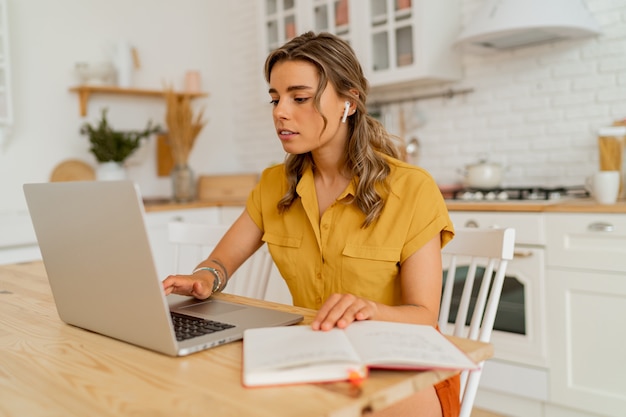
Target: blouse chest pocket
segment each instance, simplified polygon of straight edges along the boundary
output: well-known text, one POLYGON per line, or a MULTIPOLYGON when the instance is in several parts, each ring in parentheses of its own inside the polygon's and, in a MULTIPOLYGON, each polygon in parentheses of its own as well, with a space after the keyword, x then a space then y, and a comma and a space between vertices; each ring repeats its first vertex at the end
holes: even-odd
POLYGON ((400 261, 401 247, 396 247, 364 246, 347 244, 342 253, 342 287, 345 292, 380 302, 390 302, 394 298, 396 291, 396 281, 398 274, 398 266, 400 261))
POLYGON ((287 236, 269 233, 266 232, 263 237, 263 240, 267 243, 269 251, 275 264, 283 277, 287 280, 297 275, 297 265, 298 253, 302 245, 302 237, 287 236))

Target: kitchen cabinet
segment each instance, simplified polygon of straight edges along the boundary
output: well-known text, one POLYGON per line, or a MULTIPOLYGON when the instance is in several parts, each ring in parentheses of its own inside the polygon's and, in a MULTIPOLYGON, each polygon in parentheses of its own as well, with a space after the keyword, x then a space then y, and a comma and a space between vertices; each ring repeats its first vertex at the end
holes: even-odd
POLYGON ((37 244, 30 244, 30 245, 10 247, 0 247, 0 265, 28 262, 34 261, 41 260, 41 254, 37 244))
POLYGON ((262 38, 264 42, 266 54, 283 44, 287 40, 295 36, 295 34, 304 31, 304 24, 301 20, 303 11, 296 9, 296 2, 293 0, 263 0, 263 23, 262 38))
MULTIPOLYGON (((232 224, 244 210, 244 206, 226 206, 218 207, 209 207, 150 212, 146 212, 146 225, 153 255, 159 277, 163 279, 168 275, 178 272, 174 270, 174 253, 168 237, 168 223, 174 221, 182 221, 192 223, 215 224, 232 224)), ((268 284, 266 300, 286 304, 291 304, 292 300, 288 289, 277 268, 273 264, 272 271, 268 284)), ((187 252, 180 252, 182 272, 192 270, 206 253, 200 254, 195 251, 187 252)), ((253 273, 245 263, 237 273, 253 273)))
POLYGON ((436 2, 425 0, 370 0, 364 1, 331 0, 264 0, 262 37, 267 53, 294 36, 309 30, 316 32, 326 31, 336 34, 351 44, 360 60, 373 91, 381 89, 403 88, 409 85, 430 84, 458 80, 461 76, 461 65, 459 53, 452 48, 452 44, 460 28, 459 0, 441 0, 436 2))
MULTIPOLYGON (((165 91, 161 90, 155 90, 131 88, 122 88, 114 86, 96 86, 83 85, 70 88, 70 91, 78 94, 79 98, 79 110, 81 116, 86 116, 88 101, 92 94, 107 94, 150 97, 164 98, 165 91)), ((176 96, 180 99, 184 97, 188 97, 192 99, 207 96, 207 93, 176 92, 176 96)))
POLYGON ((199 208, 175 210, 170 211, 148 212, 145 217, 147 231, 158 275, 163 278, 169 275, 177 272, 174 268, 174 257, 173 246, 169 243, 168 230, 168 224, 173 221, 182 221, 191 223, 220 224, 220 217, 219 208, 215 207, 208 208, 199 208))
MULTIPOLYGON (((273 263, 267 289, 266 300, 290 305, 292 304, 292 299, 291 294, 285 282, 275 264, 273 263)), ((232 224, 241 214, 245 208, 244 206, 224 206, 219 208, 220 210, 220 222, 223 224, 232 224)), ((255 273, 244 263, 238 273, 255 273)), ((228 292, 228 287, 225 291, 228 292)))
POLYGON ((38 247, 36 235, 32 225, 29 211, 16 211, 0 212, 0 265, 5 264, 34 261, 41 260, 41 254, 38 247))
POLYGON ((556 205, 528 204, 524 213, 522 205, 517 205, 517 211, 510 211, 515 202, 503 203, 499 210, 493 203, 491 210, 477 211, 459 210, 451 210, 450 214, 455 226, 512 227, 516 228, 516 245, 515 258, 509 265, 507 272, 516 272, 520 261, 527 262, 531 253, 545 252, 542 270, 536 269, 534 274, 526 274, 538 278, 527 299, 543 309, 537 310, 531 322, 535 330, 526 347, 541 346, 541 362, 528 362, 524 366, 519 359, 503 356, 503 350, 510 348, 494 334, 495 358, 486 363, 476 401, 478 407, 513 417, 561 417, 565 416, 606 417, 622 416, 626 406, 626 363, 622 360, 626 329, 624 319, 626 315, 626 213, 623 205, 597 206, 591 201, 574 201, 556 205))
POLYGON ((358 39, 364 42, 364 46, 354 47, 362 54, 361 59, 367 76, 374 91, 384 88, 403 88, 407 86, 438 83, 458 80, 461 76, 461 65, 459 53, 451 47, 460 28, 459 0, 441 0, 437 1, 419 0, 369 0, 369 7, 355 8, 355 16, 360 25, 358 39))
POLYGON ((509 262, 494 326, 491 342, 494 346, 494 357, 485 364, 481 379, 477 401, 481 401, 487 392, 501 401, 482 403, 481 407, 516 417, 526 417, 534 415, 526 408, 520 407, 515 411, 520 414, 511 414, 509 397, 514 397, 521 401, 534 404, 539 408, 541 403, 547 401, 549 376, 547 362, 547 343, 545 319, 545 226, 543 213, 531 212, 490 212, 451 210, 450 216, 455 228, 468 227, 489 228, 496 227, 500 228, 511 227, 516 230, 514 259, 509 262), (499 399, 506 396, 504 401, 499 399))
POLYGON ((578 214, 548 213, 547 218, 547 280, 548 306, 547 317, 549 332, 550 402, 566 407, 582 410, 598 415, 615 417, 623 416, 626 409, 626 365, 623 346, 626 339, 626 247, 626 216, 618 214, 578 214))
POLYGON ((264 0, 262 38, 264 42, 266 54, 279 47, 287 41, 297 35, 311 30, 315 32, 328 32, 336 34, 351 43, 351 33, 354 22, 350 17, 349 0, 264 0))

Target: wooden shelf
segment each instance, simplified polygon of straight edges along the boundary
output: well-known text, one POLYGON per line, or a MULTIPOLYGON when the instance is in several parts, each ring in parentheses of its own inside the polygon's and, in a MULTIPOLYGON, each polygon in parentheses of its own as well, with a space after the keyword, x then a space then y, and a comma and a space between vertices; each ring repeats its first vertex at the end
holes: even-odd
MULTIPOLYGON (((87 113, 87 104, 89 99, 92 94, 108 94, 152 97, 164 97, 165 91, 163 90, 155 90, 131 88, 122 88, 114 86, 90 86, 84 85, 70 88, 70 92, 75 92, 79 95, 80 115, 85 117, 87 113)), ((208 96, 208 93, 175 92, 178 98, 188 97, 191 99, 208 96)))

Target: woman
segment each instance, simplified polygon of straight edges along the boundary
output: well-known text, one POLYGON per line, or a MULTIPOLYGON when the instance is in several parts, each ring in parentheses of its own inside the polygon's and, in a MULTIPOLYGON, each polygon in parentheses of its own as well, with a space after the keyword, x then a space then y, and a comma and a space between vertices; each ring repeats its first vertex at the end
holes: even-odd
MULTIPOLYGON (((337 327, 343 328, 356 320, 381 320, 437 325, 442 276, 441 247, 453 237, 453 228, 442 197, 432 177, 420 168, 401 162, 392 138, 376 120, 367 115, 366 104, 368 85, 358 61, 349 45, 334 35, 309 33, 293 39, 269 55, 265 64, 265 76, 268 83, 276 132, 287 155, 284 163, 265 170, 248 199, 246 208, 208 258, 190 275, 169 276, 164 282, 165 291, 204 299, 225 287, 228 277, 265 242, 293 297, 294 305, 319 310, 311 326, 322 331, 337 327)), ((421 392, 383 411, 379 415, 451 416, 458 414, 458 377, 421 392)))

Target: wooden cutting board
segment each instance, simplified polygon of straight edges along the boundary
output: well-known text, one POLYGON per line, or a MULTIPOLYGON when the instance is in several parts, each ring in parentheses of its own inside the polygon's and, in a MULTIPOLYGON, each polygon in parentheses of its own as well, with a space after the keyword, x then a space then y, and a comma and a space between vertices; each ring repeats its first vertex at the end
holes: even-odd
POLYGON ((156 150, 157 148, 157 175, 160 177, 169 176, 174 165, 174 163, 170 146, 168 142, 168 138, 166 134, 156 134, 157 145, 156 150))
POLYGON ((258 181, 259 177, 258 173, 248 173, 244 174, 220 175, 199 175, 197 182, 197 199, 204 202, 245 203, 250 192, 254 187, 258 181))
POLYGON ((90 165, 82 161, 75 159, 71 159, 59 163, 53 170, 50 176, 50 182, 73 181, 90 181, 95 180, 96 177, 94 168, 90 165))

